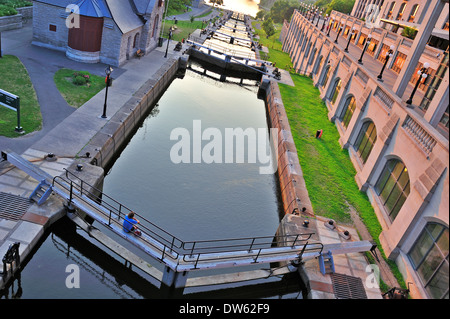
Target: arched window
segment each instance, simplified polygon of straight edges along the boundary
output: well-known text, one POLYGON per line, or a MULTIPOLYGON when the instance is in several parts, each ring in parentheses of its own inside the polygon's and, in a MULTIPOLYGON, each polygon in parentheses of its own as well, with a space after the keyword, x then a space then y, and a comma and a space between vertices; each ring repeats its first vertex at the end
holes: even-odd
POLYGON ((356 101, 354 96, 352 96, 346 99, 345 105, 340 117, 341 122, 344 127, 347 128, 350 121, 352 117, 356 107, 356 101))
POLYGON ((449 229, 442 225, 435 223, 428 223, 425 227, 421 234, 415 242, 414 245, 408 254, 413 266, 421 280, 430 297, 434 299, 449 299, 449 229))
POLYGON ((334 86, 330 96, 331 96, 330 102, 334 105, 339 94, 339 92, 341 88, 341 79, 339 78, 334 82, 334 86))
POLYGON ((410 186, 409 175, 406 166, 400 160, 394 159, 390 159, 386 164, 375 187, 377 193, 392 222, 395 219, 410 192, 410 186))
POLYGON ((412 8, 408 19, 408 22, 414 22, 414 20, 416 16, 419 6, 419 4, 415 4, 412 8))
POLYGON ((377 134, 375 126, 372 121, 366 121, 363 125, 356 140, 355 148, 361 159, 364 164, 366 162, 375 143, 377 139, 377 134))
POLYGON ((133 48, 136 48, 139 44, 139 38, 140 34, 138 33, 136 33, 134 39, 133 44, 133 48))
POLYGON ((329 76, 331 72, 331 67, 329 66, 327 66, 325 71, 325 75, 322 81, 322 87, 325 87, 329 78, 329 76))
POLYGON ((397 15, 396 20, 401 20, 403 16, 407 3, 403 2, 400 7, 399 10, 398 14, 397 15))
POLYGON ((391 2, 389 10, 386 14, 385 18, 388 19, 390 19, 392 17, 393 11, 395 7, 396 3, 394 0, 393 2, 391 2))

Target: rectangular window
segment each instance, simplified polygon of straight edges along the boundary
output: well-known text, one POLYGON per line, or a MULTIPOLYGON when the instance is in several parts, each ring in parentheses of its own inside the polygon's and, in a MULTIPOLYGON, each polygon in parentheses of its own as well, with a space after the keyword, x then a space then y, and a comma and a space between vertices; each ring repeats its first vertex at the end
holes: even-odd
POLYGON ((57 29, 56 25, 50 24, 49 27, 49 31, 56 32, 57 30, 57 29))
POLYGON ((393 64, 392 68, 391 68, 394 72, 399 73, 401 73, 400 72, 407 57, 406 55, 400 52, 397 52, 397 55, 394 63, 393 64))

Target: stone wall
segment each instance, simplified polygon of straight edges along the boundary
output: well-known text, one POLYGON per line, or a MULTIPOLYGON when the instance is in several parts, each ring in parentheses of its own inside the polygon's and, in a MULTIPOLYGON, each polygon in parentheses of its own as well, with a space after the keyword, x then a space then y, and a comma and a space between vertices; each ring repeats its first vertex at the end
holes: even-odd
POLYGON ((278 129, 278 159, 277 163, 278 167, 277 173, 278 175, 282 201, 285 214, 298 213, 304 208, 306 208, 306 212, 312 214, 313 210, 303 177, 303 174, 299 163, 297 151, 291 132, 289 123, 279 89, 278 85, 275 81, 271 81, 264 77, 258 96, 265 100, 268 114, 268 120, 270 127, 278 129))
POLYGON ((11 16, 0 17, 0 32, 10 30, 21 28, 22 28, 23 24, 22 23, 22 15, 18 14, 17 15, 11 16))
POLYGON ((33 35, 32 44, 65 52, 67 47, 68 39, 68 29, 66 26, 65 10, 59 7, 43 4, 36 1, 33 6, 33 35), (56 26, 56 31, 50 31, 50 25, 56 26))
POLYGON ((17 15, 0 17, 0 32, 10 30, 21 28, 23 27, 24 20, 33 18, 33 7, 24 7, 22 8, 18 8, 16 9, 18 13, 17 15))

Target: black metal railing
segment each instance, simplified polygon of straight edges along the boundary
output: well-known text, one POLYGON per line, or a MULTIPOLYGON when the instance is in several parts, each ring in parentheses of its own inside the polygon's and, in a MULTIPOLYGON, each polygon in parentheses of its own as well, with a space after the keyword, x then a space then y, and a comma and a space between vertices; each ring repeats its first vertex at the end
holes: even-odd
MULTIPOLYGON (((234 238, 210 240, 184 241, 159 227, 143 216, 133 211, 141 223, 137 226, 142 233, 140 238, 157 248, 161 255, 160 259, 169 258, 179 259, 180 255, 185 263, 192 263, 195 270, 199 261, 206 262, 218 261, 224 259, 243 258, 244 254, 236 254, 235 256, 215 257, 211 254, 221 254, 237 252, 247 252, 247 257, 252 257, 255 264, 261 256, 273 256, 286 254, 286 250, 268 250, 275 247, 289 247, 293 249, 302 245, 302 251, 313 251, 322 252, 323 245, 317 242, 308 245, 314 232, 292 235, 282 235, 240 238, 234 238), (147 237, 158 243, 161 247, 156 247, 154 243, 148 242, 147 237)), ((80 179, 74 174, 66 170, 65 178, 61 176, 54 177, 53 184, 62 187, 67 193, 69 205, 75 197, 103 216, 109 226, 114 223, 121 228, 125 216, 133 210, 122 204, 95 187, 80 179), (95 205, 86 200, 86 197, 95 202, 95 205)))

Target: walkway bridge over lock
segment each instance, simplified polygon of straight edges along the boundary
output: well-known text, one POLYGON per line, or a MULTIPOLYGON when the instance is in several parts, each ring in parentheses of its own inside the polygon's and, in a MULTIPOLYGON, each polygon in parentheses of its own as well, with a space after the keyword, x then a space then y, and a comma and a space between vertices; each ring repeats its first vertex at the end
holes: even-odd
MULTIPOLYGON (((132 210, 77 177, 76 173, 65 170, 65 174, 53 177, 17 154, 10 152, 2 152, 3 158, 35 179, 40 183, 30 198, 40 205, 47 199, 49 193, 54 193, 67 201, 68 215, 78 224, 81 218, 73 213, 77 209, 125 240, 166 266, 161 280, 166 286, 178 288, 184 287, 186 283, 188 272, 199 270, 235 267, 257 264, 271 264, 269 263, 299 261, 323 256, 322 253, 331 254, 347 253, 367 251, 372 247, 371 243, 366 241, 324 245, 320 242, 312 239, 314 232, 280 236, 274 236, 191 241, 184 241, 161 228, 135 212, 135 216, 141 221, 138 227, 142 234, 138 236, 123 231, 122 224, 125 217, 132 210)), ((97 240, 102 241, 106 236, 94 236, 97 240)), ((88 232, 94 227, 90 225, 85 228, 88 232)))

